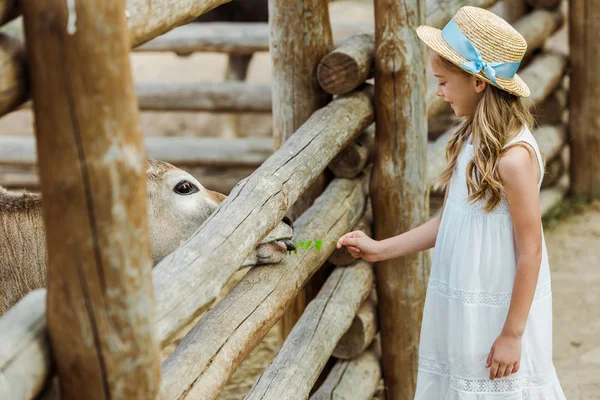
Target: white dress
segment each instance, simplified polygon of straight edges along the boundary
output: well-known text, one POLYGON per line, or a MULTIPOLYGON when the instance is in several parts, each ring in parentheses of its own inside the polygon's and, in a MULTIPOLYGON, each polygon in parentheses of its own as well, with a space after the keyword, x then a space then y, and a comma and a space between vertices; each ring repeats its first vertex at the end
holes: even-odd
MULTIPOLYGON (((420 339, 418 373, 415 400, 554 400, 565 399, 552 360, 552 302, 550 272, 545 242, 542 234, 543 251, 538 283, 522 340, 522 357, 519 371, 507 377, 491 380, 485 364, 492 345, 502 330, 508 313, 516 270, 517 258, 510 213, 506 199, 503 194, 501 203, 489 214, 483 211, 483 202, 469 203, 465 177, 467 164, 473 156, 473 145, 465 143, 457 161, 436 242, 424 308, 420 339)), ((518 141, 527 142, 535 151, 542 172, 543 166, 538 146, 530 130, 526 127, 507 146, 518 141)))

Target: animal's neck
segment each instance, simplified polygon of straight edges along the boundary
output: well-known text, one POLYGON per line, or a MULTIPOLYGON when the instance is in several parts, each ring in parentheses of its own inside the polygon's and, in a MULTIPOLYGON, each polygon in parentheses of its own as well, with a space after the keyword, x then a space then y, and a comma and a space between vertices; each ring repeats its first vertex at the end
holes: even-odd
POLYGON ((46 286, 46 255, 45 236, 40 195, 12 193, 0 188, 0 255, 0 302, 0 315, 31 290, 46 286))

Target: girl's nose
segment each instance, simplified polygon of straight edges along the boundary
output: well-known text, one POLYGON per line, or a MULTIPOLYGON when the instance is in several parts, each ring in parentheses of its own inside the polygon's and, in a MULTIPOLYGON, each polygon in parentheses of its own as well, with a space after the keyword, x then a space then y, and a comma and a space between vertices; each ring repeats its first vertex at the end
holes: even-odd
POLYGON ((443 94, 440 86, 438 85, 436 88, 436 96, 440 96, 439 97, 443 96, 443 94))

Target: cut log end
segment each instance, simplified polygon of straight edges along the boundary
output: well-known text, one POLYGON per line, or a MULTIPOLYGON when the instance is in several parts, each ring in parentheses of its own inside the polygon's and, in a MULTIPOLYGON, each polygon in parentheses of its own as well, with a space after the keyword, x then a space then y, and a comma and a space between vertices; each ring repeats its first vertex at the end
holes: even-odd
POLYGON ((355 59, 347 54, 337 52, 333 52, 324 58, 319 64, 317 70, 317 79, 322 89, 331 94, 344 94, 350 92, 364 82, 364 78, 361 82, 360 69, 355 59))

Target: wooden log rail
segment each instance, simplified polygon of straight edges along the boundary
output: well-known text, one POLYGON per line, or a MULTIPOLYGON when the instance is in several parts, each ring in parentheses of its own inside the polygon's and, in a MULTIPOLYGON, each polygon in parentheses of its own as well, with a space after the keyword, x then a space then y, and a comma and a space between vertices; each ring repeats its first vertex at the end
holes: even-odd
POLYGON ((271 399, 276 400, 307 398, 320 373, 323 369, 340 338, 350 326, 359 307, 370 292, 374 282, 374 275, 371 263, 360 260, 348 267, 339 267, 331 274, 315 299, 309 304, 273 361, 251 389, 245 399, 271 399))
MULTIPOLYGON (((165 344, 191 320, 206 309, 256 244, 281 220, 287 210, 336 155, 373 122, 372 89, 367 87, 362 91, 338 98, 313 114, 283 146, 249 177, 238 185, 230 195, 196 233, 177 250, 156 266, 153 270, 157 311, 157 335, 160 343, 165 344)), ((25 377, 30 381, 22 384, 33 387, 49 379, 50 370, 37 364, 37 374, 25 377)), ((45 330, 41 329, 31 343, 21 351, 39 353, 45 346, 45 330)), ((19 362, 27 362, 20 357, 19 362)))
POLYGON ((374 351, 368 350, 352 360, 339 360, 328 375, 325 381, 311 397, 310 400, 371 400, 376 392, 381 376, 381 369, 379 359, 374 351))
MULTIPOLYGON (((146 0, 127 0, 126 13, 128 17, 128 27, 131 47, 136 47, 176 27, 187 23, 201 15, 222 4, 229 2, 231 0, 182 0, 175 2, 168 0, 154 0, 150 3, 146 0)), ((28 77, 26 70, 27 63, 22 41, 11 37, 5 34, 0 34, 0 74, 3 78, 0 82, 0 115, 3 115, 19 106, 30 97, 28 77)), ((5 14, 13 16, 15 12, 16 2, 9 2, 5 14)))
MULTIPOLYGON (((149 158, 162 160, 183 168, 187 166, 194 167, 257 168, 273 154, 273 140, 269 138, 257 138, 253 137, 232 139, 205 137, 145 137, 144 140, 149 158)), ((37 166, 37 157, 35 149, 35 141, 34 137, 12 136, 0 136, 0 165, 21 166, 37 166)))
MULTIPOLYGON (((190 54, 194 52, 213 52, 233 54, 252 54, 256 52, 269 52, 269 27, 267 23, 226 23, 216 22, 212 23, 191 24, 177 28, 135 49, 135 51, 154 52, 162 52, 171 51, 181 54, 190 54)), ((373 24, 358 25, 354 24, 333 24, 332 28, 333 34, 336 39, 335 45, 341 45, 345 39, 360 32, 373 30, 373 24)))
POLYGON ((37 137, 44 222, 46 232, 48 305, 47 323, 63 399, 86 398, 90 400, 123 397, 134 399, 155 399, 160 387, 160 363, 158 343, 153 329, 154 307, 146 202, 145 153, 137 119, 137 109, 129 58, 129 42, 124 2, 100 2, 81 0, 68 5, 60 0, 50 0, 40 3, 34 0, 19 1, 24 16, 37 137), (71 18, 77 15, 76 26, 71 18))
POLYGON ((31 292, 16 304, 0 318, 0 399, 33 399, 39 394, 45 385, 47 375, 52 369, 52 358, 50 346, 47 335, 46 304, 46 289, 39 289, 31 292))
MULTIPOLYGON (((272 97, 270 85, 264 84, 258 84, 236 81, 226 81, 217 83, 144 83, 136 84, 136 92, 138 99, 139 109, 145 111, 200 111, 218 113, 227 112, 270 113, 272 109, 272 97)), ((27 102, 21 108, 31 108, 31 102, 27 102)))
MULTIPOLYGON (((352 91, 372 75, 372 69, 375 46, 373 35, 368 33, 362 33, 351 37, 339 47, 327 55, 321 60, 317 73, 318 82, 325 91, 332 94, 342 94, 352 91)), ((549 11, 541 9, 535 10, 518 20, 514 25, 515 29, 521 33, 528 43, 527 56, 537 49, 541 48, 546 40, 564 24, 564 15, 558 11, 549 11)), ((435 100, 435 94, 434 85, 430 83, 428 100, 432 108, 428 115, 430 118, 442 109, 443 104, 435 100)), ((450 18, 450 14, 437 14, 432 23, 428 20, 428 24, 441 28, 450 18)), ((436 5, 432 2, 428 2, 428 12, 436 5)))
POLYGON ((354 358, 365 351, 372 343, 379 330, 378 321, 376 296, 369 296, 361 305, 350 327, 338 342, 332 354, 335 358, 349 360, 354 358))
MULTIPOLYGON (((216 397, 232 374, 249 353, 266 335, 309 279, 321 266, 335 247, 335 243, 325 242, 321 251, 301 249, 278 265, 253 268, 242 279, 223 299, 212 308, 186 336, 175 351, 163 364, 163 392, 167 398, 190 399, 212 399, 216 397)), ((337 179, 331 182, 325 191, 316 201, 295 223, 295 236, 300 240, 312 238, 334 239, 351 229, 363 213, 368 189, 368 175, 353 180, 337 179)))
POLYGON ((244 82, 229 81, 216 83, 176 84, 145 84, 136 86, 140 109, 148 111, 193 111, 226 112, 270 113, 272 109, 271 90, 270 86, 265 84, 256 84, 244 82))
POLYGON ((258 241, 278 223, 289 208, 343 147, 356 138, 373 120, 372 97, 370 87, 362 91, 336 99, 313 114, 276 153, 267 160, 250 177, 239 184, 211 217, 204 223, 202 228, 177 250, 156 266, 154 272, 157 301, 157 332, 162 342, 167 340, 198 313, 204 310, 217 296, 221 288, 241 264, 258 241), (227 254, 225 258, 218 258, 213 254, 227 254))

